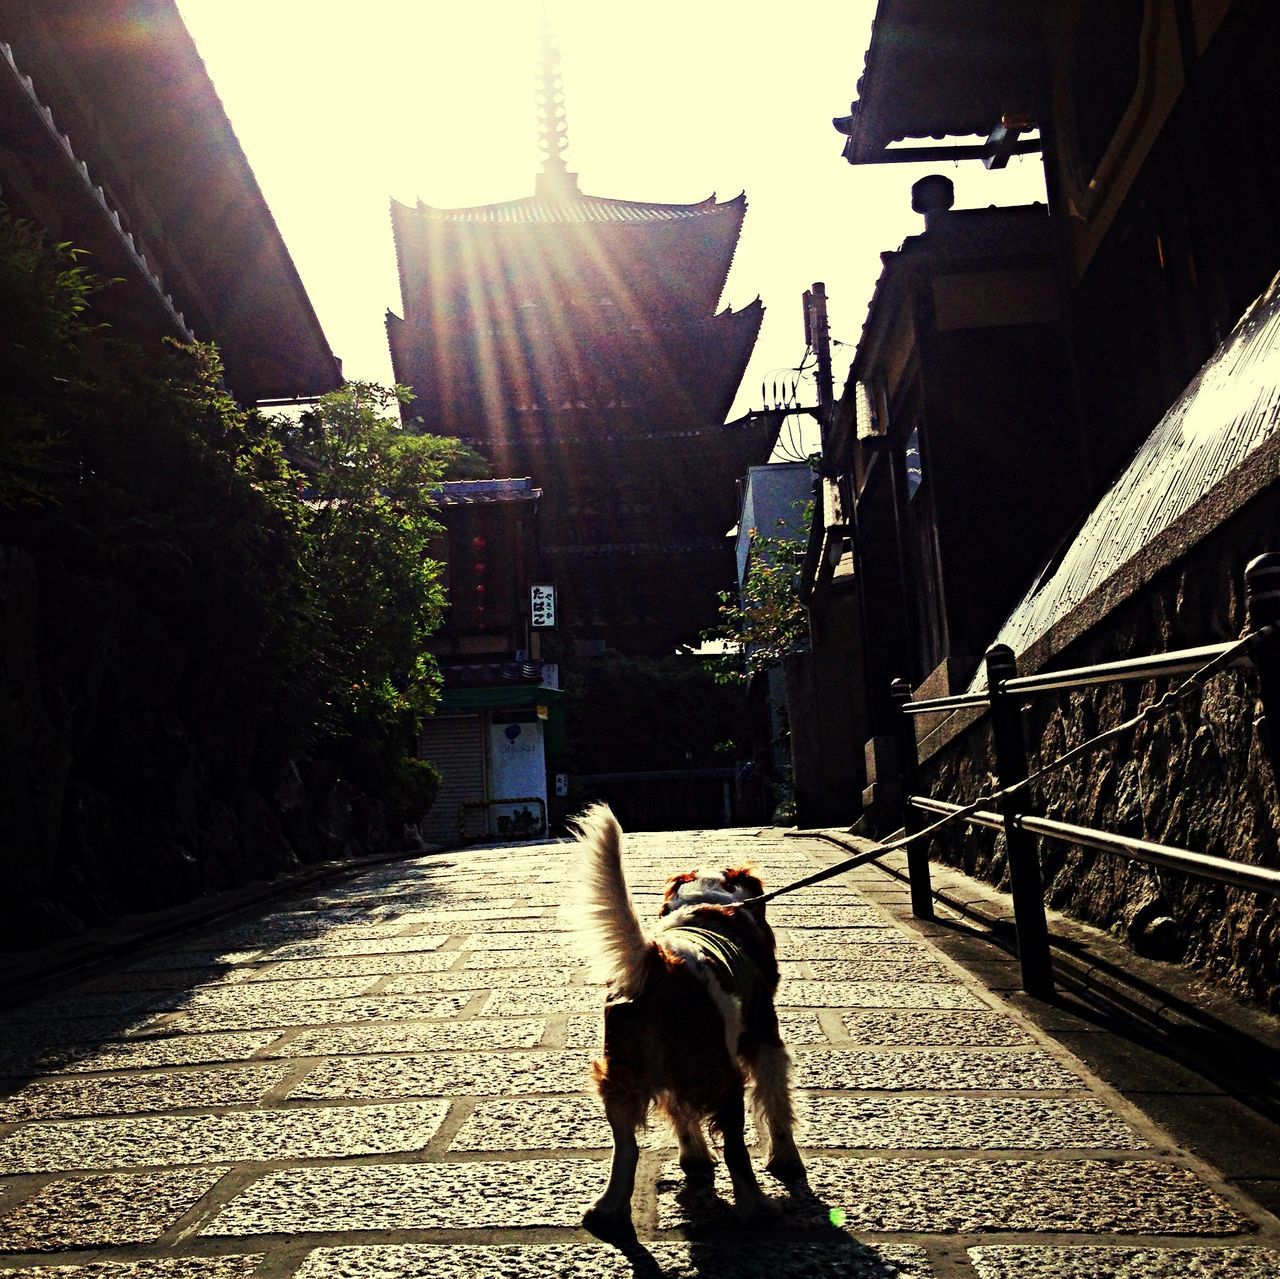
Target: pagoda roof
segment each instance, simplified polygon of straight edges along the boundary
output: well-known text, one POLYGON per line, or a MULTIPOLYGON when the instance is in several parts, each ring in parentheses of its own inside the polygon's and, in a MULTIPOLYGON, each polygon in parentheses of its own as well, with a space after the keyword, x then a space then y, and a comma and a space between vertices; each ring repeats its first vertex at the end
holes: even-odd
POLYGON ((588 195, 572 188, 559 195, 535 195, 501 203, 450 209, 435 208, 419 201, 416 207, 399 205, 427 220, 479 224, 647 223, 734 216, 740 222, 746 208, 745 191, 727 202, 718 202, 714 193, 702 202, 687 204, 633 201, 588 195))
MULTIPOLYGON (((581 397, 580 389, 551 372, 543 381, 538 360, 530 361, 520 334, 461 329, 444 335, 428 323, 403 319, 390 313, 385 318, 395 380, 414 389, 414 410, 440 430, 480 439, 508 435, 507 421, 516 402, 529 401, 563 426, 566 419, 582 416, 595 422, 587 434, 597 434, 608 419, 608 409, 585 407, 582 414, 564 402, 581 397), (522 370, 524 381, 505 384, 495 392, 493 370, 522 370)), ((672 413, 699 425, 723 423, 740 384, 760 330, 765 308, 758 298, 745 307, 647 332, 618 334, 627 344, 612 354, 599 345, 601 337, 588 331, 567 334, 557 342, 559 353, 576 352, 564 367, 599 368, 616 360, 618 367, 653 366, 668 372, 634 408, 673 426, 672 413)))
POLYGON ((581 194, 573 183, 556 186, 542 184, 537 195, 504 203, 461 209, 436 209, 421 203, 414 208, 392 199, 391 214, 404 310, 408 317, 422 316, 479 270, 506 283, 522 278, 533 279, 543 289, 547 280, 578 268, 599 273, 602 268, 627 297, 638 300, 662 295, 661 310, 681 309, 698 316, 715 311, 732 264, 747 205, 745 194, 718 203, 714 195, 696 204, 665 204, 611 199, 581 194))

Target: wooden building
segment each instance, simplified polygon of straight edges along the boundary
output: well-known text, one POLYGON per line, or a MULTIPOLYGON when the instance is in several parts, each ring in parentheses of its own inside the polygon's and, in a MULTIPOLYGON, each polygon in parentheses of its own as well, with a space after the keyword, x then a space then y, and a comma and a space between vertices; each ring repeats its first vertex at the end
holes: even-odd
MULTIPOLYGON (((1043 152, 1047 207, 952 211, 941 179, 916 184, 925 230, 887 258, 849 379, 824 439, 824 469, 839 510, 830 526, 854 545, 870 724, 866 801, 882 831, 902 816, 886 799, 889 678, 903 675, 923 696, 982 687, 975 661, 993 640, 1011 645, 1024 673, 1235 638, 1244 624, 1240 575, 1249 558, 1280 546, 1280 443, 1273 428, 1280 395, 1280 166, 1279 7, 1267 0, 1019 0, 977 7, 959 0, 880 0, 852 114, 835 121, 850 163, 979 161, 996 168, 1017 152, 1043 152)), ((1247 683, 1234 674, 1206 693, 1202 730, 1163 718, 1113 753, 1041 784, 1038 801, 1069 820, 1267 863, 1277 855, 1280 819, 1247 683)), ((1259 998, 1277 998, 1275 962, 1254 940, 1274 933, 1278 912, 1245 894, 1225 893, 1079 850, 1045 847, 1045 882, 1054 904, 1141 940, 1144 919, 1166 920, 1164 945, 1259 998)), ((971 798, 992 773, 988 720, 972 712, 918 720, 922 790, 971 798)), ((945 856, 996 880, 1006 873, 1001 843, 973 833, 934 845, 945 856)), ((1045 732, 1044 763, 1068 730, 1049 710, 1028 716, 1030 740, 1045 732)), ((1077 694, 1075 710, 1100 728, 1117 718, 1105 692, 1077 694)))
POLYGON ((312 397, 339 387, 341 372, 265 200, 174 0, 4 0, 0 5, 0 199, 13 215, 31 220, 57 242, 67 241, 88 252, 84 265, 99 277, 116 281, 94 299, 95 312, 117 331, 139 340, 215 341, 222 352, 228 384, 243 404, 260 404, 312 397))
POLYGON ((881 0, 851 115, 836 120, 850 164, 960 159, 1000 167, 1017 152, 1042 151, 1048 207, 952 210, 945 177, 919 182, 912 196, 926 226, 886 260, 859 348, 825 441, 824 470, 838 486, 844 518, 857 537, 867 647, 866 672, 873 734, 888 732, 888 680, 897 674, 935 694, 965 687, 985 648, 1058 543, 1064 543, 1280 265, 1280 146, 1270 125, 1280 106, 1268 62, 1280 49, 1280 12, 1259 1, 1027 0, 987 7, 977 32, 971 6, 951 0, 881 0))
POLYGON ((444 678, 440 705, 423 726, 418 749, 441 771, 441 791, 423 826, 423 835, 431 843, 452 844, 471 838, 535 838, 564 821, 555 793, 554 775, 564 750, 564 718, 557 666, 529 657, 538 626, 549 619, 535 615, 533 591, 541 585, 531 577, 537 549, 537 513, 542 494, 526 477, 444 482, 439 493, 442 532, 431 552, 443 565, 449 605, 432 647, 444 678))
POLYGON ((717 309, 745 214, 746 198, 674 205, 586 195, 566 167, 564 124, 554 50, 547 46, 543 91, 544 162, 532 197, 461 210, 391 204, 404 316, 387 315, 387 330, 396 379, 415 391, 409 411, 434 432, 459 436, 491 458, 499 475, 529 475, 544 494, 541 509, 542 577, 558 589, 561 636, 569 652, 669 653, 715 621, 716 592, 733 584, 733 553, 726 535, 735 518, 733 481, 753 462, 764 462, 772 443, 771 422, 724 425, 764 315, 759 299, 740 311, 717 309))

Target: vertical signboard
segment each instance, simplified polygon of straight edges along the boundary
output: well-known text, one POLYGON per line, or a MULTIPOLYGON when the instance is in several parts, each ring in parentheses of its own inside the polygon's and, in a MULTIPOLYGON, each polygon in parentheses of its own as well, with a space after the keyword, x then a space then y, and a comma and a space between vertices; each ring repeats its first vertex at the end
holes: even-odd
POLYGON ((531 589, 531 619, 533 628, 553 628, 556 624, 556 611, 555 588, 549 584, 532 584, 531 589))

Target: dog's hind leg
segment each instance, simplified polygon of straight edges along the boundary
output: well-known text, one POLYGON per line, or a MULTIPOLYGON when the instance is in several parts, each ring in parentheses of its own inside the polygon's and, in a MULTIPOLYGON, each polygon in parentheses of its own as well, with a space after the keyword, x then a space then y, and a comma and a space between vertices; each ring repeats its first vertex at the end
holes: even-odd
POLYGON ((723 1139, 724 1161, 730 1175, 733 1189, 735 1213, 741 1221, 752 1221, 768 1215, 770 1206, 757 1181, 745 1141, 745 1111, 743 1093, 740 1087, 725 1100, 714 1116, 713 1122, 723 1139))
POLYGON ((713 1178, 715 1161, 703 1134, 700 1121, 696 1116, 672 1113, 670 1117, 676 1135, 679 1148, 679 1165, 688 1180, 708 1182, 713 1178))
POLYGON ((793 1137, 794 1117, 789 1076, 790 1058, 784 1045, 779 1042, 759 1048, 750 1064, 754 1082, 754 1108, 769 1136, 769 1157, 766 1166, 769 1171, 784 1180, 796 1180, 804 1175, 805 1169, 793 1137))
POLYGON ((636 1107, 617 1097, 605 1097, 606 1114, 614 1141, 609 1180, 605 1191, 583 1217, 583 1226, 598 1237, 608 1241, 624 1241, 635 1237, 631 1214, 631 1202, 639 1156, 636 1132, 643 1118, 643 1112, 637 1113, 636 1107))

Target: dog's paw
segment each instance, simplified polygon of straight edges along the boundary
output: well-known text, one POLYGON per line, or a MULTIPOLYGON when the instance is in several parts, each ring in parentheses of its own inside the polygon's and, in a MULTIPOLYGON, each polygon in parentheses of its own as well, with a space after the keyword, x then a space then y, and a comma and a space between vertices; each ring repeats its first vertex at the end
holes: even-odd
POLYGON ((678 1163, 687 1181, 692 1184, 699 1185, 709 1185, 714 1182, 715 1172, 715 1161, 711 1159, 701 1159, 690 1157, 682 1157, 678 1163))
POLYGON ((745 1227, 759 1227, 771 1224, 780 1216, 782 1210, 779 1204, 762 1195, 736 1199, 734 1206, 734 1214, 739 1224, 745 1227))
POLYGON ((621 1245, 632 1243, 636 1241, 635 1229, 630 1215, 617 1215, 606 1212, 597 1205, 587 1210, 582 1219, 582 1227, 597 1238, 605 1242, 621 1245))
POLYGON ((766 1165, 766 1171, 785 1183, 802 1182, 806 1177, 806 1167, 798 1154, 789 1154, 771 1159, 766 1165))

